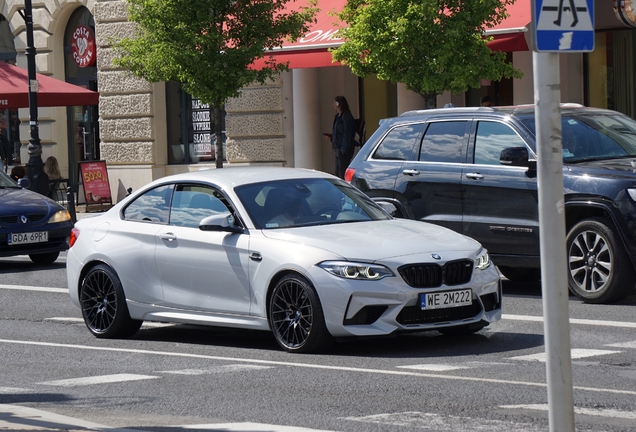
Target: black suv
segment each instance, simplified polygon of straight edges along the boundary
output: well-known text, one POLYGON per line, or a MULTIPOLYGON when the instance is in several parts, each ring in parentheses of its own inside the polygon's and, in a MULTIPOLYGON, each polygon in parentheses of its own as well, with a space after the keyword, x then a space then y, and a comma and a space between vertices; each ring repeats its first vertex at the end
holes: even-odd
MULTIPOLYGON (((396 118, 382 120, 379 127, 356 156, 347 171, 346 180, 367 194, 396 216, 439 224, 476 239, 484 245, 504 276, 511 280, 527 281, 540 279, 540 259, 534 105, 496 108, 448 108, 407 112, 396 118)), ((569 288, 576 296, 589 303, 615 302, 625 297, 634 289, 636 258, 636 121, 618 112, 564 103, 561 107, 562 123, 563 165, 569 288)))

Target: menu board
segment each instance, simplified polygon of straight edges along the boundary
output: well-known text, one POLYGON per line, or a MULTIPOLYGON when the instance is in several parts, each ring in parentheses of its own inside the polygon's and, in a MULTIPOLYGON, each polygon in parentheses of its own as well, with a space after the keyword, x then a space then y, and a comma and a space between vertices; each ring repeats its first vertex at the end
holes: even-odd
POLYGON ((211 137, 211 129, 210 108, 209 104, 202 103, 199 99, 192 98, 192 120, 193 136, 189 151, 192 158, 203 160, 214 158, 214 150, 211 137))
POLYGON ((91 205, 108 203, 112 203, 112 199, 106 165, 106 161, 88 161, 79 163, 81 180, 83 184, 84 194, 86 202, 86 205, 91 205))

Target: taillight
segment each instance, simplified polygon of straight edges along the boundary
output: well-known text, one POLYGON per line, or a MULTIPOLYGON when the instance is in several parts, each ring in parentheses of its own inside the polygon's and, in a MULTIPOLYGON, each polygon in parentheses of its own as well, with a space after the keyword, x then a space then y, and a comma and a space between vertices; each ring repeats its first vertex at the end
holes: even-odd
POLYGON ((351 183, 352 180, 355 173, 355 169, 353 168, 347 168, 345 172, 344 180, 349 183, 351 183))
POLYGON ((71 231, 70 237, 69 240, 69 247, 71 247, 74 245, 78 238, 80 233, 79 229, 75 227, 73 227, 71 231))

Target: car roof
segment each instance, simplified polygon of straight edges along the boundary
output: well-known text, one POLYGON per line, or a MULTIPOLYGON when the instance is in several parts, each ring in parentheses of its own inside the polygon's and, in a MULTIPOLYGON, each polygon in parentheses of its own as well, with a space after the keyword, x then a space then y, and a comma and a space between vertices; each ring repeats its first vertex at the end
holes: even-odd
POLYGON ((213 182, 219 185, 230 188, 242 185, 266 181, 281 180, 300 178, 338 178, 330 174, 320 171, 307 169, 286 167, 264 166, 252 166, 244 167, 225 167, 221 169, 207 169, 164 177, 152 183, 152 185, 177 181, 179 182, 190 181, 213 182))
MULTIPOLYGON (((454 107, 407 111, 402 114, 398 117, 395 117, 389 120, 405 120, 410 117, 415 117, 420 116, 425 117, 450 115, 459 114, 481 114, 497 116, 497 115, 510 116, 534 116, 535 112, 535 104, 522 105, 494 107, 454 107)), ((583 112, 589 113, 620 114, 614 111, 599 108, 585 107, 584 105, 573 103, 562 103, 560 106, 562 114, 573 114, 583 112)))

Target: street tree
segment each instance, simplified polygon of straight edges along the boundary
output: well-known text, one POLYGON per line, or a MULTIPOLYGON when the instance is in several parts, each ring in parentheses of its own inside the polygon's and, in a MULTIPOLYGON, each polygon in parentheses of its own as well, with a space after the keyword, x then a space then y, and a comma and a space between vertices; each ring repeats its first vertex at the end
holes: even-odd
POLYGON ((223 107, 228 98, 239 96, 241 88, 253 82, 264 83, 288 67, 287 63, 279 63, 267 52, 282 45, 285 39, 295 40, 307 32, 311 23, 315 22, 316 2, 310 2, 294 11, 285 10, 288 2, 296 0, 127 0, 129 21, 136 23, 134 35, 114 42, 115 56, 113 63, 150 82, 177 80, 186 92, 210 106, 210 118, 214 119, 216 142, 216 168, 223 168, 222 134, 221 125, 223 107), (253 68, 254 61, 265 56, 265 66, 260 69, 253 68))
POLYGON ((478 88, 482 79, 498 81, 502 78, 521 78, 523 74, 506 61, 506 53, 491 51, 486 44, 492 39, 483 36, 485 30, 498 24, 508 16, 505 8, 516 0, 348 0, 345 9, 337 15, 348 27, 339 29, 338 34, 345 42, 332 51, 333 58, 349 66, 355 75, 364 77, 374 73, 379 79, 405 84, 406 88, 418 93, 434 104, 435 96, 444 92, 461 93, 472 87, 478 88))

